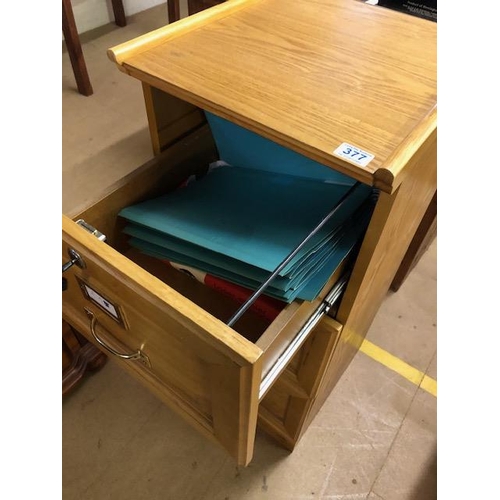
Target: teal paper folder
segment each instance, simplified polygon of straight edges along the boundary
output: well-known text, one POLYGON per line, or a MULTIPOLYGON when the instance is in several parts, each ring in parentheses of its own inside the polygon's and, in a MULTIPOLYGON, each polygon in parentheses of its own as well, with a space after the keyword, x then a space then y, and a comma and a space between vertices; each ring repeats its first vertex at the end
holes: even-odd
MULTIPOLYGON (((293 280, 289 280, 278 277, 269 285, 265 292, 269 296, 288 302, 296 299, 313 300, 326 283, 336 268, 353 250, 366 228, 373 203, 369 200, 352 215, 349 220, 349 224, 336 234, 336 238, 330 241, 313 255, 309 256, 312 265, 302 265, 298 277, 293 280)), ((268 278, 270 273, 262 271, 258 279, 254 279, 243 272, 244 266, 229 271, 224 258, 214 259, 209 263, 200 252, 200 259, 196 259, 186 256, 185 252, 179 252, 173 251, 161 236, 144 228, 129 224, 125 230, 131 237, 129 243, 143 252, 154 257, 189 266, 251 289, 257 289, 263 281, 268 278)))
MULTIPOLYGON (((274 270, 295 247, 335 205, 349 188, 345 186, 286 175, 234 167, 221 167, 202 178, 170 194, 123 209, 119 214, 130 221, 270 272, 274 270)), ((282 273, 285 274, 302 258, 354 212, 372 192, 368 186, 359 186, 342 209, 322 230, 317 233, 282 273)))
MULTIPOLYGON (((365 221, 361 220, 350 230, 344 233, 330 253, 326 252, 324 257, 298 286, 284 290, 275 287, 273 282, 265 289, 265 294, 289 303, 297 298, 305 300, 314 300, 338 265, 351 253, 359 240, 359 236, 365 231, 368 217, 364 216, 365 221)), ((257 289, 263 282, 250 279, 241 274, 229 272, 223 267, 214 266, 202 261, 186 260, 182 254, 177 254, 162 247, 137 238, 131 237, 129 243, 143 252, 153 257, 187 265, 251 289, 257 289)))
MULTIPOLYGON (((203 262, 209 265, 219 267, 222 265, 227 271, 243 275, 257 282, 262 282, 268 277, 269 272, 241 261, 227 257, 220 253, 214 252, 202 247, 165 234, 137 224, 128 224, 122 231, 126 234, 135 238, 135 241, 143 241, 157 246, 169 252, 169 257, 172 261, 195 267, 203 262)), ((275 284, 281 288, 286 289, 289 285, 290 278, 278 277, 275 284)))
MULTIPOLYGON (((165 235, 157 231, 153 231, 145 227, 129 223, 122 231, 126 234, 133 237, 135 246, 139 246, 141 241, 157 247, 156 251, 172 261, 197 268, 210 266, 213 274, 213 268, 220 268, 229 273, 245 277, 257 283, 261 283, 267 279, 270 273, 261 269, 207 250, 202 248, 165 235)), ((292 273, 286 277, 278 276, 273 280, 273 287, 283 291, 295 288, 301 284, 303 279, 307 279, 311 271, 324 260, 334 251, 338 242, 338 237, 308 255, 292 273)))
POLYGON ((348 186, 353 185, 355 181, 351 178, 272 141, 227 120, 205 111, 205 115, 211 130, 219 153, 220 159, 233 166, 261 170, 300 177, 325 181, 348 186))
MULTIPOLYGON (((196 269, 250 289, 257 289, 296 247, 338 203, 354 184, 354 180, 228 121, 206 112, 207 119, 215 140, 221 162, 205 176, 167 195, 123 209, 119 215, 128 220, 124 232, 130 237, 129 242, 145 254, 196 269)), ((293 257, 263 292, 288 303, 296 299, 314 300, 335 270, 355 249, 366 228, 374 205, 371 188, 360 184, 353 191, 335 214, 293 257)))

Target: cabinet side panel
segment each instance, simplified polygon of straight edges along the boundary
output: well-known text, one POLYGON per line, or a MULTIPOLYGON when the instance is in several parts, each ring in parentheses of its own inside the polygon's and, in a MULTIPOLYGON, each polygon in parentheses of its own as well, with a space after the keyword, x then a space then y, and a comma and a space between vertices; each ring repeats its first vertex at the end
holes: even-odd
POLYGON ((149 85, 143 82, 142 86, 152 145, 154 154, 157 155, 175 142, 206 123, 206 119, 203 111, 199 108, 149 85))
POLYGON ((433 133, 412 160, 408 174, 394 194, 381 193, 371 222, 365 237, 347 289, 336 318, 344 326, 338 342, 330 356, 328 367, 321 382, 316 399, 303 426, 302 433, 317 413, 358 350, 386 294, 413 237, 436 190, 437 134, 433 133))
POLYGON ((409 274, 432 243, 437 235, 437 191, 436 191, 416 232, 391 285, 391 290, 395 292, 399 289, 409 274))

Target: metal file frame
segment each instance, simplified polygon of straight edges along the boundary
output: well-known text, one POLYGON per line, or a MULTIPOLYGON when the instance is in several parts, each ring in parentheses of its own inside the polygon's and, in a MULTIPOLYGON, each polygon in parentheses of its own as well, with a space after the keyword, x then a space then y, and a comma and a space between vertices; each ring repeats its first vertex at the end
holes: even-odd
POLYGON ((288 255, 275 269, 270 275, 262 284, 240 307, 227 322, 228 326, 232 327, 251 306, 278 275, 282 270, 297 254, 306 244, 338 211, 346 202, 351 195, 361 184, 358 180, 348 190, 337 203, 334 207, 288 255))
MULTIPOLYGON (((305 341, 311 332, 325 314, 329 314, 342 295, 348 283, 350 271, 346 271, 331 289, 316 309, 280 355, 273 365, 263 376, 259 390, 259 399, 262 399, 277 378, 286 367, 289 362, 305 341)), ((361 183, 357 181, 351 186, 333 208, 289 254, 275 269, 268 277, 239 308, 227 322, 228 326, 232 327, 251 306, 266 289, 273 280, 278 276, 281 271, 297 254, 318 231, 335 215, 361 183)))

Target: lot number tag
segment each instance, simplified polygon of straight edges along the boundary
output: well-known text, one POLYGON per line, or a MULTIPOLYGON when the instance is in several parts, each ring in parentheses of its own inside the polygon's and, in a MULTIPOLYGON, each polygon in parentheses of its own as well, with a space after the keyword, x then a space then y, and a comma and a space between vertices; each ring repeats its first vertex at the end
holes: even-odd
POLYGON ((347 143, 343 143, 332 153, 337 156, 345 159, 360 166, 365 167, 369 164, 369 162, 374 159, 374 155, 352 145, 347 143))

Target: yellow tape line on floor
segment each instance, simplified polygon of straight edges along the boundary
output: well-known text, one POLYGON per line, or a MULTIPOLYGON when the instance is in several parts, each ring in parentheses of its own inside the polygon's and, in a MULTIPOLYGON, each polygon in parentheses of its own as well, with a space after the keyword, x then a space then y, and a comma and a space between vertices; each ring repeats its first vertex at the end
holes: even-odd
POLYGON ((431 394, 437 397, 437 381, 393 355, 369 341, 365 339, 360 347, 360 351, 380 363, 399 374, 414 384, 431 394))

